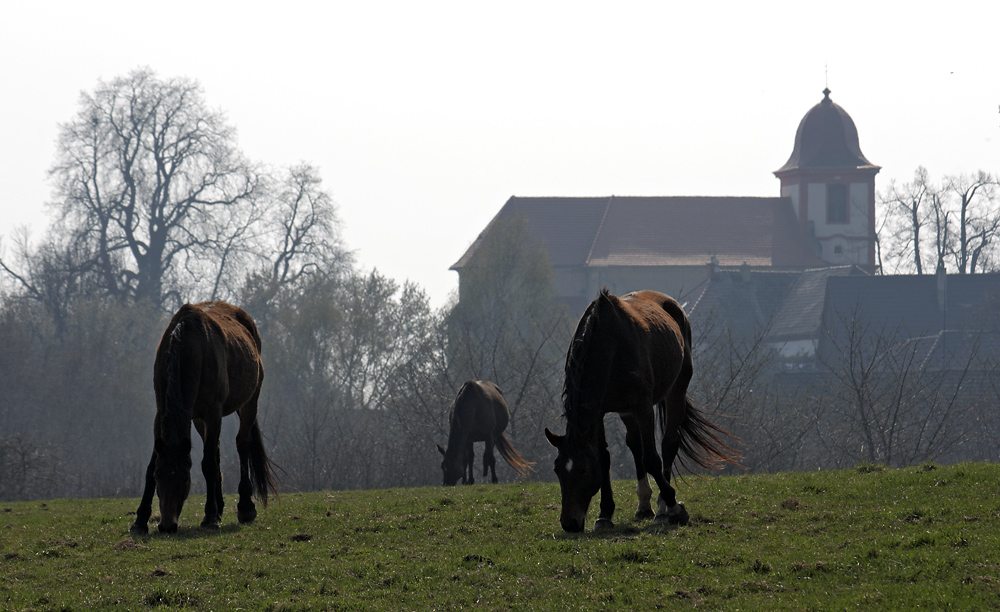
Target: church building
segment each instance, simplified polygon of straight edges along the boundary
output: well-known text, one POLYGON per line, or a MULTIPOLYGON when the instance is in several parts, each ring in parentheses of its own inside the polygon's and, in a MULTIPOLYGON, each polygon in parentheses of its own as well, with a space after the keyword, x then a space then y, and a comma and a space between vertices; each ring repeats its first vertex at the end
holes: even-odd
POLYGON ((521 217, 548 254, 553 269, 556 294, 578 315, 605 285, 616 295, 639 289, 653 289, 681 297, 722 270, 749 272, 801 272, 808 269, 848 266, 872 273, 875 269, 875 176, 880 168, 867 160, 860 150, 858 132, 849 114, 830 99, 830 89, 825 89, 823 99, 806 113, 798 127, 791 156, 774 174, 780 181, 780 195, 773 197, 633 196, 571 197, 511 197, 452 268, 459 273, 461 295, 461 275, 492 226, 504 219, 521 217))

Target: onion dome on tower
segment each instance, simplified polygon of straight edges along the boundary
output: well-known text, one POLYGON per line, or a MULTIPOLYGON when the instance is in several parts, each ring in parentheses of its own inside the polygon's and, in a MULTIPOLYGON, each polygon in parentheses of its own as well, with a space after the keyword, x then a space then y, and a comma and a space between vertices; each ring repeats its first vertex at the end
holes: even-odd
POLYGON ((876 170, 880 168, 868 161, 860 150, 858 133, 854 121, 844 109, 830 99, 830 89, 823 89, 824 99, 807 112, 801 121, 797 129, 793 151, 787 162, 774 173, 779 177, 797 169, 816 168, 863 168, 876 170))
POLYGON ((774 173, 781 182, 781 196, 790 198, 799 222, 810 234, 816 245, 817 253, 826 262, 833 265, 853 264, 874 272, 875 257, 874 241, 875 195, 874 178, 880 169, 866 158, 860 148, 857 128, 849 114, 830 99, 829 88, 823 90, 824 98, 804 115, 797 129, 793 150, 787 162, 774 173))

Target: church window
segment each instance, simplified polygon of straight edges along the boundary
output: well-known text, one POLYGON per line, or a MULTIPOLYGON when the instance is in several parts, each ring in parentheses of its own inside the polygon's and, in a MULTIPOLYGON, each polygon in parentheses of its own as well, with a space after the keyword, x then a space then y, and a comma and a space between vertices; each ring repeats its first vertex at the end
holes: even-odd
POLYGON ((827 219, 828 223, 848 223, 847 188, 845 184, 831 184, 827 186, 827 219))

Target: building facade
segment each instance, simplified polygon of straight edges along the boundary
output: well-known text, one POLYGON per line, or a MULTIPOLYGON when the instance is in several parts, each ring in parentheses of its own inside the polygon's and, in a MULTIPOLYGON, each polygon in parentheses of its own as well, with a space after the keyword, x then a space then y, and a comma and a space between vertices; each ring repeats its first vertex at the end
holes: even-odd
POLYGON ((573 198, 567 197, 511 197, 452 268, 462 276, 491 227, 505 219, 524 218, 529 230, 547 252, 554 271, 556 294, 578 315, 604 286, 619 294, 641 289, 654 289, 677 297, 689 292, 721 270, 793 272, 814 268, 850 265, 874 271, 874 178, 880 168, 870 163, 860 151, 857 128, 848 114, 831 100, 826 89, 823 100, 806 113, 797 130, 792 156, 775 174, 780 181, 780 195, 773 197, 668 197, 612 196, 573 198))

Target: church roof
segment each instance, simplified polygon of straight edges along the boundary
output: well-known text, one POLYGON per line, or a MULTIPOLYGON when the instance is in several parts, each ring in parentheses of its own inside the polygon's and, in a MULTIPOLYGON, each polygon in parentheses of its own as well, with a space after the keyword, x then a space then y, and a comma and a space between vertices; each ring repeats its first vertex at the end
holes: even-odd
POLYGON ((827 87, 824 91, 824 99, 807 112, 801 121, 797 129, 793 151, 787 162, 773 174, 779 175, 798 169, 833 168, 853 169, 858 168, 877 170, 880 168, 866 159, 860 149, 858 133, 854 122, 845 110, 830 99, 830 91, 827 87))
MULTIPOLYGON (((789 198, 727 197, 514 197, 510 198, 491 223, 519 215, 527 219, 529 230, 545 247, 553 266, 611 267, 616 266, 694 266, 708 264, 713 255, 720 265, 727 266, 810 267, 823 265, 807 235, 798 224, 789 198)), ((451 268, 457 270, 467 266, 488 227, 451 268)))

